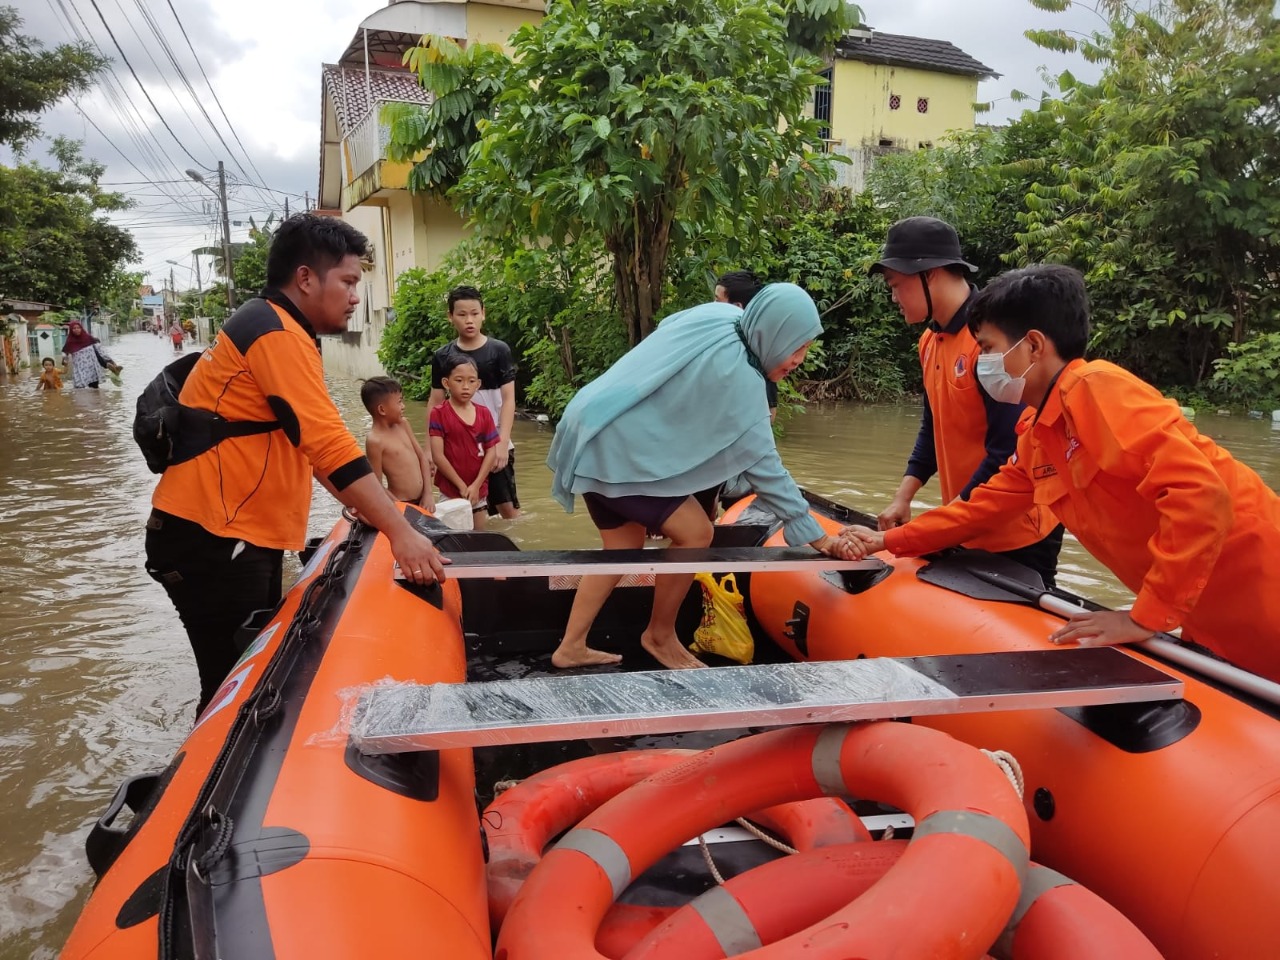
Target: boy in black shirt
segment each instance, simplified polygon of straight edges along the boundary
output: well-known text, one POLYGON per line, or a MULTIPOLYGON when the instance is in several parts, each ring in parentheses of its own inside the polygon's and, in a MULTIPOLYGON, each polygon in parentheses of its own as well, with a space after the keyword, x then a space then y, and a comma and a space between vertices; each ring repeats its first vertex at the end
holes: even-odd
POLYGON ((447 298, 449 320, 458 335, 454 341, 437 351, 432 359, 430 411, 444 401, 443 377, 444 361, 450 352, 461 353, 474 361, 482 386, 471 400, 489 409, 498 428, 497 460, 489 476, 488 515, 500 514, 505 520, 519 517, 519 505, 514 472, 514 446, 510 440, 515 410, 514 382, 517 368, 509 346, 503 341, 482 334, 484 315, 483 299, 479 290, 471 286, 459 286, 450 291, 447 298))

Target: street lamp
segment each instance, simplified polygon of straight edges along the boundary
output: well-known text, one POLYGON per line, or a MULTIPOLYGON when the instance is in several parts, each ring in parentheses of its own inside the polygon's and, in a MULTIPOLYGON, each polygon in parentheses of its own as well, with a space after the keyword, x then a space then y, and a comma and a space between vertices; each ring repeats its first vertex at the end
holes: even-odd
POLYGON ((229 216, 227 201, 224 162, 218 161, 218 189, 215 191, 202 174, 192 169, 184 170, 188 177, 204 186, 217 195, 220 205, 223 240, 223 247, 228 305, 231 312, 235 311, 235 295, 231 249, 229 216))

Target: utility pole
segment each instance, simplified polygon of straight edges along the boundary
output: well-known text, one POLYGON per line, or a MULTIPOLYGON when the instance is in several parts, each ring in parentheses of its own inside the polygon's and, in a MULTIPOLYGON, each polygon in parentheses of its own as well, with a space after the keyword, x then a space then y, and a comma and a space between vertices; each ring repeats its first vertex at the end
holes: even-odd
MULTIPOLYGON (((172 265, 169 272, 169 286, 170 298, 173 302, 173 308, 176 315, 178 309, 176 290, 176 286, 174 278, 174 274, 172 265)), ((167 308, 165 313, 168 313, 167 308)))
POLYGON ((226 285, 229 311, 233 313, 236 307, 232 257, 231 252, 230 228, 226 189, 225 170, 223 161, 218 161, 219 194, 223 234, 223 243, 224 261, 226 268, 226 285))
POLYGON ((204 305, 202 283, 199 258, 198 254, 193 256, 195 263, 195 273, 197 281, 198 305, 201 317, 204 317, 204 305))
POLYGON ((231 312, 235 310, 235 295, 230 235, 230 227, 226 189, 226 183, 224 162, 218 161, 218 189, 215 191, 202 174, 194 169, 189 169, 185 171, 189 178, 203 185, 217 196, 219 200, 222 226, 222 241, 228 305, 231 312))
POLYGON ((287 221, 290 215, 289 204, 289 199, 286 195, 284 203, 284 217, 287 221))

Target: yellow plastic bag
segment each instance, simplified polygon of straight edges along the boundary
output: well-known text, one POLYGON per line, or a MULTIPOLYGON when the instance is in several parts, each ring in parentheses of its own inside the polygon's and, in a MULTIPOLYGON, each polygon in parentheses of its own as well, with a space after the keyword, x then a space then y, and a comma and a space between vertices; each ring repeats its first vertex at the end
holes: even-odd
POLYGON ((703 612, 701 623, 694 633, 694 641, 689 648, 694 652, 710 653, 744 664, 750 664, 754 655, 754 642, 744 613, 744 599, 738 591, 733 573, 726 574, 718 583, 711 573, 698 573, 694 579, 702 586, 703 612))

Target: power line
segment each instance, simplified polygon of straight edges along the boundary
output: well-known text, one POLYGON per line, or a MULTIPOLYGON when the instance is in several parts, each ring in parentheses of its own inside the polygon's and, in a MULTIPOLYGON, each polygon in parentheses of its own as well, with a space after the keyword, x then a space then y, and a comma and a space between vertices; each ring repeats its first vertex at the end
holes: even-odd
POLYGON ((183 26, 182 19, 174 8, 173 0, 164 0, 169 6, 169 11, 178 23, 178 28, 182 35, 183 40, 187 40, 187 48, 196 62, 196 66, 200 71, 200 76, 205 78, 205 85, 214 96, 214 101, 224 120, 227 120, 227 127, 234 137, 246 159, 262 185, 266 187, 266 178, 260 172, 236 131, 236 126, 229 117, 223 106, 223 101, 218 99, 218 91, 214 90, 214 84, 210 83, 209 74, 205 73, 205 65, 191 43, 191 37, 187 36, 187 28, 183 26))
MULTIPOLYGON (((103 77, 102 91, 109 105, 119 120, 126 134, 138 149, 141 156, 159 170, 168 162, 166 153, 136 107, 124 92, 113 72, 106 72, 103 77), (157 150, 152 150, 147 141, 148 137, 157 150), (125 108, 126 104, 137 120, 125 108)), ((75 26, 63 0, 56 1, 72 37, 82 42, 92 43, 104 60, 110 60, 92 33, 73 0, 69 0, 71 8, 83 31, 75 26)), ((176 203, 183 204, 183 198, 158 186, 159 181, 150 181, 157 183, 157 188, 176 203)), ((126 161, 145 177, 145 173, 126 157, 126 161)), ((46 0, 52 10, 54 5, 46 0)))
POLYGON ((131 73, 148 102, 155 112, 161 123, 181 149, 193 162, 200 166, 204 166, 187 148, 172 129, 154 102, 129 61, 111 29, 96 0, 88 0, 92 6, 102 22, 113 44, 131 73))
MULTIPOLYGON (((144 21, 150 29, 187 92, 225 150, 229 159, 248 180, 248 175, 204 106, 184 71, 159 25, 140 0, 134 0, 134 4, 142 15, 144 21)), ((161 71, 161 77, 177 100, 177 95, 161 71)), ((183 111, 195 127, 195 122, 183 106, 183 111)), ((122 8, 121 13, 128 19, 122 8)), ((161 67, 156 63, 157 71, 161 67)))
POLYGON ((199 138, 211 156, 217 151, 204 135, 199 124, 184 104, 183 99, 173 87, 160 63, 152 52, 152 45, 145 40, 141 32, 130 18, 119 0, 114 0, 117 9, 125 25, 129 28, 156 72, 159 82, 163 84, 190 126, 194 134, 199 138))

